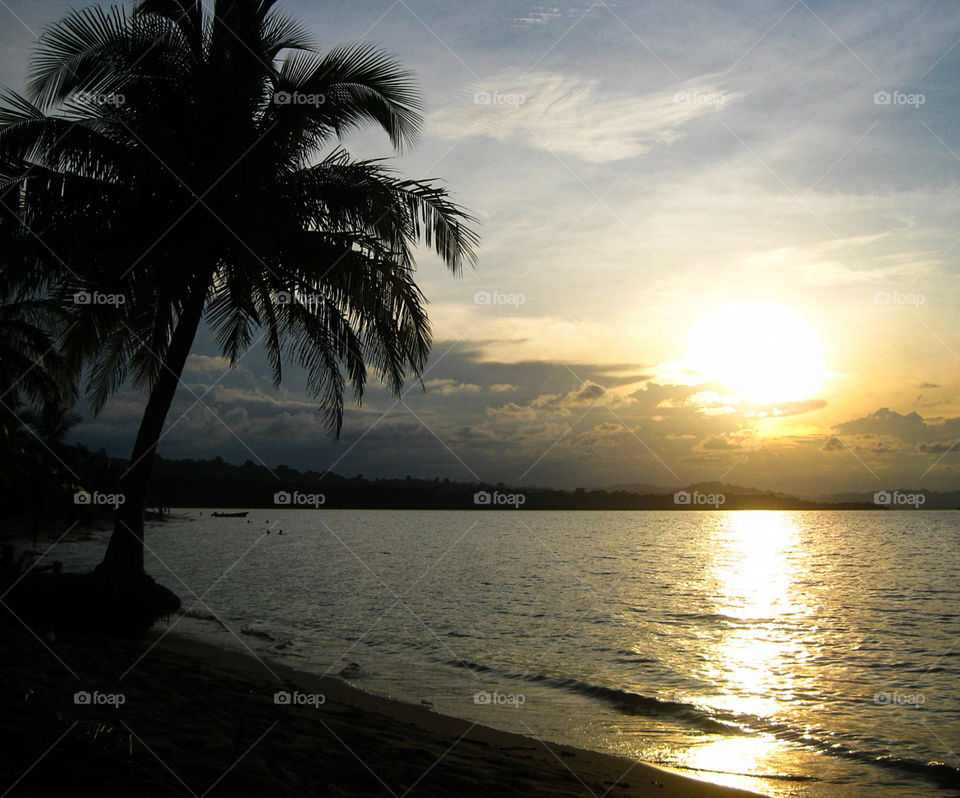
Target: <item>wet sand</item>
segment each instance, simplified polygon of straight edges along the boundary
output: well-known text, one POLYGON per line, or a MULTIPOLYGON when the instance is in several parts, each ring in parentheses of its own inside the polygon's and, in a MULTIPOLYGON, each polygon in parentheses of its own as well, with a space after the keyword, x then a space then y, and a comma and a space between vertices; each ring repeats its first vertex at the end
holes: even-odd
POLYGON ((627 759, 536 740, 439 714, 427 708, 367 694, 335 678, 323 678, 250 656, 161 632, 140 640, 81 637, 37 638, 7 614, 0 623, 4 646, 0 687, 3 697, 0 794, 19 795, 237 795, 396 796, 659 796, 663 798, 715 798, 754 795, 627 759), (274 703, 277 691, 298 695, 287 705, 274 703), (90 704, 75 704, 74 694, 80 690, 92 695, 90 704))

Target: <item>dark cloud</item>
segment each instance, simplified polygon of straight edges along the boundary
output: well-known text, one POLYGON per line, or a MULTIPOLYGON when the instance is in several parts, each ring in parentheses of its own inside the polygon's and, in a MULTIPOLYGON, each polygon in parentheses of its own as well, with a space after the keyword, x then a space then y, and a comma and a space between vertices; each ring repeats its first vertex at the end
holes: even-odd
POLYGON ((607 389, 597 383, 586 381, 579 389, 569 394, 567 397, 574 401, 587 401, 597 399, 603 396, 607 393, 607 389))
POLYGON ((910 443, 932 442, 955 439, 960 434, 960 418, 944 418, 927 421, 916 412, 901 414, 888 408, 882 408, 868 416, 838 424, 835 429, 844 434, 870 436, 886 436, 910 443))
POLYGON ((922 443, 917 446, 917 449, 922 452, 932 454, 941 454, 957 449, 957 442, 952 443, 922 443))

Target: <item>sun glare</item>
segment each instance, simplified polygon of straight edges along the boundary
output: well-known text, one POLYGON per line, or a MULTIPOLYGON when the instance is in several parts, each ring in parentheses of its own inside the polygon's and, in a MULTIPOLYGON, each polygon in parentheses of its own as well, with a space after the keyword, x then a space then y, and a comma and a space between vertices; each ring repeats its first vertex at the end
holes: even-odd
POLYGON ((747 401, 760 404, 799 400, 815 397, 822 387, 824 376, 824 348, 817 331, 801 313, 778 304, 763 302, 740 302, 725 305, 701 318, 688 335, 687 364, 706 378, 722 383, 747 401))

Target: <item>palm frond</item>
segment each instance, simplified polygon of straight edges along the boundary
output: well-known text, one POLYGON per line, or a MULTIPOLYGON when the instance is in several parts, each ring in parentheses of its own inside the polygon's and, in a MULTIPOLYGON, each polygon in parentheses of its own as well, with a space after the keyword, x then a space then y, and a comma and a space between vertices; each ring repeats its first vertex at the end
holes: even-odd
POLYGON ((176 26, 189 46, 198 64, 203 60, 204 41, 204 19, 203 8, 201 0, 140 0, 135 9, 137 14, 156 15, 164 18, 176 26))
POLYGON ((377 124, 388 134, 393 145, 400 149, 413 144, 419 135, 422 124, 422 102, 412 75, 389 54, 370 44, 341 45, 323 56, 292 55, 283 63, 274 87, 276 93, 301 94, 318 98, 314 104, 273 104, 273 114, 266 121, 281 120, 288 124, 306 124, 314 127, 319 141, 330 135, 340 136, 350 130, 368 123, 377 124))

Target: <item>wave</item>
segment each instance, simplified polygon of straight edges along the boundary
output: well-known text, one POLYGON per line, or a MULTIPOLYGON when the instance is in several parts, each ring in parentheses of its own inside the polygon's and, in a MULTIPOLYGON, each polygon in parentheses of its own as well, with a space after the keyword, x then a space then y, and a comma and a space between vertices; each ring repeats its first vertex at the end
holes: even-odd
POLYGON ((199 620, 212 622, 220 626, 225 629, 229 628, 216 616, 211 613, 188 609, 180 612, 181 616, 199 620))
POLYGON ((839 757, 877 767, 909 772, 944 786, 960 788, 960 769, 941 762, 894 756, 884 752, 857 749, 826 737, 830 733, 796 728, 776 720, 755 715, 731 713, 704 708, 687 702, 668 700, 572 678, 515 672, 461 659, 446 660, 447 665, 512 680, 536 684, 573 693, 603 702, 626 714, 666 719, 709 733, 729 736, 767 734, 780 740, 818 751, 826 755, 839 757))
POLYGON ((251 626, 245 626, 240 629, 241 634, 272 642, 276 640, 274 636, 267 632, 251 626))
POLYGON ((572 678, 553 677, 540 674, 522 674, 493 668, 465 660, 448 660, 445 664, 479 673, 493 673, 504 678, 538 684, 579 694, 610 704, 624 713, 654 717, 665 717, 679 721, 708 733, 731 735, 750 733, 736 725, 713 717, 708 712, 688 703, 664 700, 649 696, 599 685, 572 678))

